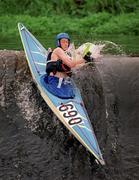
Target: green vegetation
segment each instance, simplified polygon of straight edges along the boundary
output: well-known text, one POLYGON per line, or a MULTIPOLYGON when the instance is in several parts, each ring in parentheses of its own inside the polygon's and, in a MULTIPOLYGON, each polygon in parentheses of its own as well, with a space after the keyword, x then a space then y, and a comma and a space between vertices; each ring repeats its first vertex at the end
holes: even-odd
POLYGON ((57 33, 62 32, 68 32, 72 37, 78 41, 82 42, 91 41, 97 36, 108 35, 113 36, 130 35, 139 36, 139 1, 135 0, 98 0, 42 0, 26 0, 22 1, 16 0, 0 0, 0 33, 1 39, 7 37, 7 39, 11 37, 15 37, 15 42, 19 35, 17 27, 17 23, 20 22, 24 24, 36 37, 42 35, 52 40, 57 33))
POLYGON ((0 0, 0 15, 7 14, 15 14, 15 15, 19 14, 35 16, 48 16, 64 14, 68 14, 72 16, 80 16, 80 17, 89 15, 89 14, 101 12, 103 11, 108 12, 114 14, 125 13, 129 13, 133 12, 138 11, 139 5, 139 1, 137 0, 26 0, 22 1, 16 0, 0 0))
POLYGON ((53 35, 62 31, 64 31, 76 36, 86 37, 91 36, 94 34, 118 34, 135 35, 139 35, 139 14, 134 13, 117 15, 118 16, 112 16, 111 14, 107 13, 103 13, 93 14, 83 18, 69 18, 71 17, 65 15, 63 19, 63 16, 41 17, 33 17, 26 15, 13 15, 0 16, 0 20, 1 24, 0 29, 0 33, 2 36, 9 35, 16 35, 18 34, 17 25, 18 22, 21 22, 27 26, 32 32, 35 35, 41 34, 49 36, 53 35))

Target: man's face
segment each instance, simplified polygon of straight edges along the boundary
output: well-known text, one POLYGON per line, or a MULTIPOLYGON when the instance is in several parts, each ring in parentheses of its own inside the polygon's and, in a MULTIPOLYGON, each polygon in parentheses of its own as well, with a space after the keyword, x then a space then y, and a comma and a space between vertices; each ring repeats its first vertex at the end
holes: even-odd
POLYGON ((67 50, 69 46, 69 40, 64 38, 60 40, 60 44, 62 49, 65 50, 67 50))

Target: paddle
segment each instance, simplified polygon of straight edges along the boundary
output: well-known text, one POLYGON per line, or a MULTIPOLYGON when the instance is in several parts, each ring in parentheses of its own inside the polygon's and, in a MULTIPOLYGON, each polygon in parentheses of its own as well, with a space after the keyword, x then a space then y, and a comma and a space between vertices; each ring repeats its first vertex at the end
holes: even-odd
POLYGON ((102 56, 100 53, 103 48, 106 45, 96 45, 92 43, 86 42, 88 43, 85 43, 80 46, 76 49, 75 50, 75 46, 74 43, 71 44, 68 50, 68 52, 70 52, 72 58, 75 62, 78 59, 82 59, 89 51, 91 54, 91 56, 93 60, 92 62, 85 63, 85 60, 84 63, 78 65, 74 68, 72 69, 75 70, 75 71, 83 66, 87 66, 85 65, 96 62, 100 62, 100 59, 102 56))

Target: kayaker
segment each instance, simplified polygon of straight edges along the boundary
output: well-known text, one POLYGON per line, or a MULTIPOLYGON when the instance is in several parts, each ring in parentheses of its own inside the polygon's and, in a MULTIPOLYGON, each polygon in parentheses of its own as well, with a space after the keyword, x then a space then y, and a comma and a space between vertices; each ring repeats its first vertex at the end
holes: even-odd
MULTIPOLYGON (((73 59, 68 51, 68 49, 70 45, 70 40, 71 42, 69 35, 66 33, 59 33, 56 37, 56 48, 48 54, 48 56, 46 68, 47 76, 46 80, 48 84, 52 84, 54 88, 55 85, 57 88, 61 88, 61 84, 64 82, 67 77, 71 76, 71 69, 77 66, 78 65, 92 60, 90 56, 92 54, 88 52, 83 59, 80 55, 80 58, 75 60, 76 59, 73 59)), ((68 88, 69 90, 69 87, 68 88)))
POLYGON ((46 72, 51 76, 55 76, 61 78, 61 77, 63 78, 67 77, 67 76, 71 70, 73 68, 80 64, 85 63, 85 59, 87 61, 91 61, 91 58, 89 52, 82 58, 74 60, 71 56, 69 52, 67 51, 70 45, 70 38, 68 34, 66 33, 61 33, 56 36, 56 48, 52 51, 49 53, 48 57, 48 61, 46 69, 46 72))

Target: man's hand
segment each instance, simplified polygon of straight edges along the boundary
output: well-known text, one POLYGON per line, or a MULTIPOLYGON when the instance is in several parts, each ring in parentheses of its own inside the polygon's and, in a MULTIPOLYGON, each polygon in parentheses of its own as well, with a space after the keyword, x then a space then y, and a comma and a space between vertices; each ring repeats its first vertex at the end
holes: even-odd
POLYGON ((91 57, 91 52, 89 50, 83 58, 88 62, 89 62, 93 61, 93 57, 91 57))

